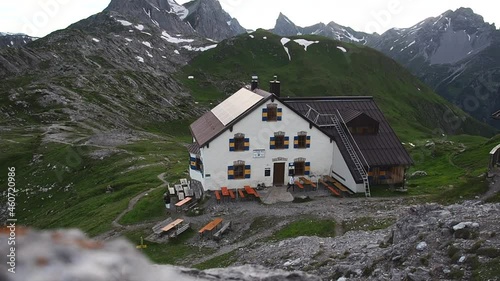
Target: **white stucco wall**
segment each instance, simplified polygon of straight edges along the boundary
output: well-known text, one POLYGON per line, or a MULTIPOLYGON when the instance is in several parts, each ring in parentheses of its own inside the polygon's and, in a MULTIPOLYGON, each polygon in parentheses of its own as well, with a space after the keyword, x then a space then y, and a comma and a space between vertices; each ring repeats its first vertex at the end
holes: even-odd
MULTIPOLYGON (((255 186, 260 183, 264 183, 269 186, 273 184, 274 163, 285 163, 285 172, 284 179, 286 184, 288 180, 288 163, 293 163, 295 158, 304 157, 310 164, 310 175, 323 175, 330 174, 334 144, 330 142, 330 138, 314 127, 310 128, 308 122, 294 112, 277 101, 274 101, 282 111, 282 121, 270 122, 262 121, 262 108, 266 108, 266 103, 258 108, 234 125, 232 132, 228 130, 209 143, 209 147, 201 148, 201 157, 205 168, 204 172, 205 176, 201 181, 206 190, 215 190, 225 186, 229 188, 241 188, 245 185, 255 186), (245 161, 245 165, 251 165, 251 175, 250 179, 228 180, 228 166, 232 166, 233 162, 238 160, 245 161), (250 139, 250 150, 241 152, 229 152, 229 141, 238 133, 244 133, 245 137, 250 139), (290 141, 288 149, 270 149, 270 139, 277 131, 283 131, 290 141), (295 149, 293 141, 299 131, 305 131, 311 138, 311 147, 304 149, 295 149), (265 149, 265 158, 253 158, 254 149, 265 149), (265 177, 265 168, 271 168, 271 176, 265 177), (287 159, 280 161, 272 161, 279 157, 287 159)), ((196 171, 190 173, 195 176, 196 171)))
MULTIPOLYGON (((331 167, 331 171, 333 171, 337 174, 341 176, 342 178, 332 173, 331 172, 331 176, 333 177, 341 183, 350 188, 353 191, 357 193, 359 188, 356 183, 338 147, 335 142, 333 145, 333 162, 331 167)), ((362 187, 362 183, 360 186, 362 187)))

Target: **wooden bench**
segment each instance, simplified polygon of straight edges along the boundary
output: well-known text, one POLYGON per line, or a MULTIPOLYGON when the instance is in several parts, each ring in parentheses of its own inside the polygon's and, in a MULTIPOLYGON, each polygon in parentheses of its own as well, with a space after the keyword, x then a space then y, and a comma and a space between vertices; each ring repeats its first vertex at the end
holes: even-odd
POLYGON ((325 176, 325 179, 326 177, 327 181, 332 182, 335 187, 336 188, 342 192, 344 192, 348 195, 352 194, 352 192, 339 182, 333 178, 329 176, 325 176))
POLYGON ((319 183, 320 183, 334 195, 339 196, 337 197, 342 197, 340 193, 338 192, 340 191, 338 191, 332 187, 327 183, 321 179, 320 178, 319 183))
POLYGON ((169 235, 169 238, 174 238, 178 236, 182 233, 186 231, 190 226, 188 222, 187 224, 185 224, 178 228, 173 232, 169 235))
POLYGON ((176 203, 175 206, 177 210, 177 211, 182 210, 184 205, 191 201, 192 199, 191 197, 187 197, 182 200, 176 203))
POLYGON ((219 191, 217 190, 214 191, 214 193, 218 204, 219 202, 220 204, 221 198, 221 196, 219 191))
POLYGON ((222 218, 216 218, 210 222, 198 231, 201 237, 207 231, 211 232, 211 231, 219 225, 223 220, 222 218))
POLYGON ((189 210, 190 210, 196 206, 197 206, 198 201, 197 203, 197 201, 194 201, 192 202, 188 205, 186 209, 189 210))
POLYGON ((220 238, 228 228, 229 230, 231 226, 231 221, 229 221, 223 225, 220 230, 219 230, 212 236, 216 239, 220 239, 220 238))
POLYGON ((254 190, 254 193, 253 193, 256 198, 260 198, 260 196, 256 190, 254 190))
POLYGON ((164 231, 161 229, 173 222, 172 218, 169 218, 165 220, 152 227, 153 233, 157 234, 157 235, 162 233, 164 231))
POLYGON ((304 177, 300 177, 299 179, 303 181, 305 185, 306 184, 312 186, 314 188, 316 188, 316 184, 310 180, 304 177))
POLYGON ((301 189, 304 189, 304 187, 299 181, 295 181, 295 185, 301 189))
POLYGON ((235 196, 234 192, 232 190, 228 190, 229 195, 231 198, 231 199, 235 200, 236 197, 235 196))
POLYGON ((240 199, 244 199, 245 197, 243 190, 239 189, 238 192, 240 199))

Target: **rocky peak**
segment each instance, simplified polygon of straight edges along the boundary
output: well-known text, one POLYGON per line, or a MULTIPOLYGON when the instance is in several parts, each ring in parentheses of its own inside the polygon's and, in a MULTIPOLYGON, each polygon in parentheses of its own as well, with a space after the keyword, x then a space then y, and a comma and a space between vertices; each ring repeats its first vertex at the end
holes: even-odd
POLYGON ((201 36, 215 40, 220 41, 246 32, 246 29, 242 27, 236 19, 231 17, 227 12, 225 12, 220 4, 218 0, 194 0, 183 5, 188 10, 188 14, 185 19, 201 36))
POLYGON ((280 13, 276 21, 276 23, 274 28, 272 32, 281 36, 291 36, 298 35, 302 34, 302 33, 299 27, 294 24, 289 18, 282 13, 280 11, 280 13))
POLYGON ((0 32, 0 48, 5 48, 18 47, 23 46, 37 39, 36 37, 32 37, 25 34, 19 33, 13 34, 15 33, 4 32, 0 32))
POLYGON ((376 44, 371 45, 397 60, 404 65, 420 57, 429 64, 446 64, 455 63, 464 59, 488 47, 491 43, 495 26, 484 22, 483 17, 474 13, 472 9, 468 8, 460 8, 454 11, 449 10, 436 17, 429 18, 409 28, 394 28, 384 33, 376 44))
POLYGON ((191 35, 195 32, 189 25, 182 21, 181 16, 182 18, 183 13, 188 14, 173 0, 112 0, 111 2, 105 10, 113 15, 118 15, 136 23, 152 25, 171 33, 180 33, 184 35, 191 35))

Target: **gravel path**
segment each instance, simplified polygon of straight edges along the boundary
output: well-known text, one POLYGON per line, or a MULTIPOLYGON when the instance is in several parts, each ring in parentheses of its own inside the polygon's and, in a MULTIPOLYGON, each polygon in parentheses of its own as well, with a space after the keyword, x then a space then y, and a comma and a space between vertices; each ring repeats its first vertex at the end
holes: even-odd
POLYGON ((166 173, 162 173, 157 176, 162 182, 162 184, 156 187, 150 189, 141 193, 134 197, 130 200, 127 208, 123 211, 112 221, 112 225, 113 229, 99 235, 93 238, 100 240, 107 240, 119 237, 122 232, 132 230, 144 228, 153 226, 156 223, 142 223, 131 225, 123 225, 119 223, 119 222, 124 215, 132 210, 140 199, 144 197, 147 194, 155 190, 156 189, 166 187, 169 183, 163 179, 166 173))

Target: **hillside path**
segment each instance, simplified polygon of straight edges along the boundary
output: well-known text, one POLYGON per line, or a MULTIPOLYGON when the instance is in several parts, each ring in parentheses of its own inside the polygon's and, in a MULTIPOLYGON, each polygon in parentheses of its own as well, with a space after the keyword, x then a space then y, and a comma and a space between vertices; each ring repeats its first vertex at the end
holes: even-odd
POLYGON ((144 197, 147 194, 159 188, 167 186, 168 182, 164 178, 166 172, 165 172, 158 175, 157 178, 161 180, 162 184, 156 187, 152 188, 137 195, 130 200, 127 208, 120 213, 112 222, 113 229, 99 235, 95 237, 95 239, 102 240, 106 240, 117 237, 125 230, 131 230, 143 228, 143 227, 152 225, 155 223, 141 223, 130 225, 123 225, 119 223, 119 222, 124 215, 132 210, 140 199, 144 197))

